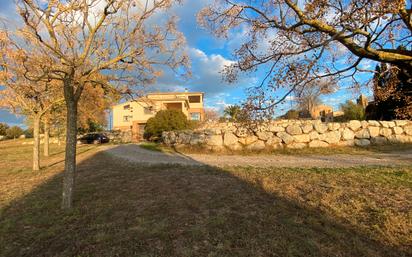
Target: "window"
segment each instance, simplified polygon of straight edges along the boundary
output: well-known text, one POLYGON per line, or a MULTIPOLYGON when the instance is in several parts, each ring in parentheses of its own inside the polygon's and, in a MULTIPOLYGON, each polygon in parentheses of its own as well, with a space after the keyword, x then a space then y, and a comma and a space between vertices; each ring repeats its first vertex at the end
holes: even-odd
POLYGON ((125 115, 127 116, 123 116, 123 122, 130 122, 132 120, 133 116, 131 115, 125 115))
POLYGON ((125 110, 130 110, 130 105, 124 105, 123 108, 125 110))
POLYGON ((189 103, 200 103, 201 101, 201 96, 199 95, 195 95, 193 96, 189 96, 188 99, 189 99, 189 103))
POLYGON ((191 115, 191 120, 200 121, 200 117, 201 117, 200 113, 196 112, 197 113, 193 113, 189 114, 191 115))
POLYGON ((154 109, 150 106, 151 107, 144 107, 144 114, 151 114, 154 112, 152 110, 154 109))

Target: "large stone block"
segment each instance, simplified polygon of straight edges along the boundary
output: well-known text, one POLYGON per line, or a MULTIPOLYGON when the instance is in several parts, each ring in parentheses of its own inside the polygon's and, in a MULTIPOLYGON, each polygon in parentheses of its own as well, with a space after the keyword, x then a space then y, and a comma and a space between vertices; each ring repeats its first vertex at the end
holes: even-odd
POLYGON ((369 130, 365 128, 364 128, 360 130, 355 133, 355 138, 362 139, 366 139, 370 138, 369 130))
POLYGON ((369 127, 368 128, 370 136, 371 137, 375 137, 379 136, 380 132, 380 128, 378 127, 371 126, 369 127))
POLYGON ((174 144, 175 142, 176 144, 176 134, 173 132, 163 132, 162 135, 162 139, 163 143, 169 146, 174 144))
POLYGON ((223 142, 224 140, 224 145, 227 146, 237 143, 238 143, 238 139, 239 140, 237 136, 230 132, 226 132, 224 135, 223 142))
POLYGON ((177 138, 176 141, 179 144, 189 144, 191 139, 192 134, 188 133, 180 133, 177 138))
POLYGON ((257 141, 259 139, 256 136, 252 135, 250 136, 248 136, 243 138, 239 138, 239 142, 244 145, 249 145, 257 141))
POLYGON ((396 123, 393 121, 388 121, 388 124, 389 128, 392 128, 396 126, 396 123))
POLYGON ((306 134, 312 131, 313 129, 313 124, 308 123, 303 125, 302 124, 302 128, 301 126, 303 133, 304 133, 306 134))
POLYGON ((320 134, 318 139, 326 142, 330 144, 336 144, 340 141, 341 135, 342 134, 338 131, 334 131, 323 134, 320 134))
POLYGON ((399 127, 393 127, 393 130, 394 134, 399 135, 401 135, 403 132, 403 128, 399 127))
POLYGON ((256 132, 256 136, 261 140, 266 141, 273 136, 273 133, 269 132, 265 132, 259 131, 261 132, 256 132))
POLYGON ((285 128, 276 124, 271 124, 269 127, 269 131, 274 132, 280 132, 285 131, 285 128))
POLYGON ((385 128, 381 128, 380 131, 380 135, 384 136, 385 137, 390 137, 388 136, 392 135, 392 129, 384 127, 385 128))
POLYGON ((277 137, 279 137, 285 144, 289 144, 293 142, 294 140, 293 136, 292 136, 285 132, 279 132, 277 133, 277 137))
POLYGON ((314 125, 315 130, 319 133, 325 133, 328 129, 327 125, 324 124, 320 122, 316 122, 314 125))
POLYGON ((374 120, 369 120, 368 122, 369 126, 371 126, 380 127, 380 123, 378 121, 374 120))
POLYGON ((298 125, 290 125, 286 127, 286 132, 290 134, 291 135, 298 135, 302 134, 302 130, 300 126, 298 125))
POLYGON ((368 122, 364 120, 365 121, 361 121, 361 127, 363 128, 367 128, 369 126, 368 122))
POLYGON ((401 126, 401 127, 408 124, 408 121, 406 120, 396 120, 394 121, 396 125, 397 126, 401 126))
POLYGON ((270 146, 272 145, 276 145, 280 143, 282 143, 282 139, 280 139, 280 138, 276 136, 273 136, 266 141, 266 145, 270 146))
POLYGON ((412 143, 412 136, 402 135, 395 135, 396 142, 399 143, 412 143))
POLYGON ((200 145, 205 143, 206 136, 204 135, 206 134, 194 134, 191 136, 190 143, 188 144, 193 145, 200 145))
POLYGON ((222 134, 222 132, 220 128, 212 128, 204 130, 204 133, 208 135, 218 135, 222 134))
POLYGON ((348 126, 351 130, 356 131, 360 128, 361 128, 362 125, 360 121, 358 120, 353 120, 349 121, 349 122, 348 126))
POLYGON ((370 140, 366 139, 355 139, 355 145, 357 146, 366 147, 364 146, 369 146, 371 144, 370 140))
POLYGON ((266 143, 266 148, 269 150, 276 150, 283 149, 284 147, 282 143, 280 143, 268 144, 269 140, 266 143))
POLYGON ((294 141, 298 143, 306 143, 310 142, 311 139, 309 134, 304 134, 300 135, 296 135, 292 137, 294 137, 294 141))
POLYGON ((243 150, 243 146, 239 143, 235 142, 237 143, 229 144, 231 145, 226 145, 227 148, 233 151, 239 151, 243 150))
POLYGON ((222 146, 223 144, 223 140, 222 135, 207 135, 206 139, 205 141, 207 145, 212 146, 222 146))
POLYGON ((412 135, 412 125, 407 125, 409 126, 405 126, 404 129, 403 127, 405 134, 409 135, 412 135))
POLYGON ((331 131, 339 130, 341 127, 342 126, 338 123, 328 123, 328 129, 331 131))
POLYGON ((313 140, 315 141, 311 141, 309 144, 309 147, 312 148, 328 147, 329 145, 329 144, 323 141, 317 140, 313 140))
POLYGON ((261 151, 265 149, 266 147, 265 142, 261 140, 259 140, 247 146, 246 149, 252 151, 261 151))
POLYGON ((313 140, 319 139, 319 133, 317 131, 313 131, 309 133, 309 135, 312 141, 313 140))
POLYGON ((285 146, 288 148, 293 149, 302 149, 308 146, 304 143, 300 143, 294 142, 296 143, 292 143, 285 146))
POLYGON ((396 126, 395 122, 393 121, 380 121, 382 127, 387 128, 391 128, 396 126))
POLYGON ((250 134, 248 129, 242 127, 238 127, 235 133, 236 136, 241 137, 245 137, 249 135, 250 134))

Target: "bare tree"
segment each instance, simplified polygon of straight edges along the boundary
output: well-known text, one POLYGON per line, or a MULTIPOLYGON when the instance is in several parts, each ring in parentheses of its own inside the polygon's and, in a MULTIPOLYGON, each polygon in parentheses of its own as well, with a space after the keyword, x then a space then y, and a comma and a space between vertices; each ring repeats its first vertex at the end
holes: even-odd
MULTIPOLYGON (((163 24, 155 24, 151 19, 160 12, 165 11, 178 1, 170 0, 147 0, 143 1, 129 0, 75 0, 69 1, 19 0, 17 6, 24 25, 19 31, 14 41, 21 48, 33 48, 42 53, 45 59, 38 65, 46 68, 47 73, 41 75, 33 74, 28 69, 26 76, 38 79, 56 80, 61 82, 67 110, 66 137, 65 170, 63 185, 62 209, 72 208, 74 183, 76 166, 76 148, 78 105, 85 88, 97 84, 106 89, 116 86, 118 90, 124 93, 131 93, 130 89, 137 85, 142 85, 152 82, 160 73, 160 65, 165 65, 175 70, 188 65, 188 58, 179 51, 184 45, 183 35, 177 31, 175 21, 173 17, 163 24), (105 72, 110 78, 110 84, 100 81, 97 74, 105 72), (31 44, 20 45, 22 38, 31 44)), ((32 58, 28 55, 27 60, 32 58)))
POLYGON ((206 108, 205 111, 205 121, 218 121, 220 116, 218 112, 215 109, 211 108, 206 108))
POLYGON ((259 1, 237 0, 217 0, 215 4, 202 10, 199 14, 199 22, 219 36, 225 36, 242 29, 246 40, 235 52, 238 62, 226 68, 224 72, 228 81, 236 81, 239 72, 247 72, 263 69, 267 73, 261 84, 250 90, 249 107, 258 110, 269 110, 282 101, 297 88, 308 86, 313 82, 326 78, 334 80, 352 79, 355 84, 359 84, 358 74, 362 72, 374 72, 362 66, 362 60, 368 60, 396 65, 411 79, 412 65, 411 37, 412 27, 411 10, 406 0, 301 0, 265 0, 259 1), (277 97, 279 89, 285 93, 277 97))
POLYGON ((298 110, 305 112, 305 116, 310 118, 314 110, 318 105, 322 103, 321 96, 334 92, 335 86, 328 81, 324 80, 319 80, 315 85, 314 83, 308 84, 301 88, 296 88, 296 98, 298 110))

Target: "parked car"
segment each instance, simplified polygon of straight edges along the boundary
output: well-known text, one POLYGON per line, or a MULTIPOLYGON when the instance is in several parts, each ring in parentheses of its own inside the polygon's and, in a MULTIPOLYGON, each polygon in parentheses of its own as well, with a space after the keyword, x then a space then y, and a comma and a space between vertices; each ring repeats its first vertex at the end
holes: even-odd
POLYGON ((101 133, 89 133, 80 138, 78 141, 79 142, 83 144, 98 144, 107 143, 110 141, 108 137, 105 135, 101 133))

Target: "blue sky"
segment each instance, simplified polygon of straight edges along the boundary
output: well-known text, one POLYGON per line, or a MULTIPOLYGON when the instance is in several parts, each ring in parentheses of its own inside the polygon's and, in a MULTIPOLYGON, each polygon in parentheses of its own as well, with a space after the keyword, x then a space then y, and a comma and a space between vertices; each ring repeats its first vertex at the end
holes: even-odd
MULTIPOLYGON (((192 62, 192 70, 193 76, 186 81, 182 81, 169 71, 165 71, 163 77, 159 78, 157 83, 153 86, 153 90, 170 91, 182 91, 186 88, 190 91, 200 91, 205 92, 205 106, 211 108, 215 108, 220 111, 227 105, 240 103, 245 97, 245 89, 260 82, 264 75, 259 71, 249 74, 240 77, 237 83, 233 84, 228 84, 223 82, 220 70, 226 65, 233 61, 232 53, 242 40, 242 31, 235 32, 230 35, 229 39, 220 39, 216 38, 207 31, 201 28, 196 21, 196 15, 199 10, 214 0, 185 0, 182 5, 173 8, 172 13, 179 17, 179 29, 185 34, 187 42, 187 50, 192 62)), ((355 99, 359 94, 359 92, 348 90, 349 84, 342 83, 342 89, 333 94, 323 97, 323 103, 333 106, 335 111, 339 109, 339 104, 349 99, 355 99)), ((13 0, 0 0, 0 17, 4 17, 12 20, 17 18, 13 4, 13 0)), ((24 121, 22 117, 17 117, 3 110, 0 110, 0 122, 6 122, 12 124, 20 124, 24 121)), ((279 106, 277 114, 281 114, 291 107, 293 99, 291 97, 281 106, 279 106)), ((363 64, 373 68, 375 64, 371 62, 363 64)), ((369 89, 362 89, 363 93, 370 95, 369 89)), ((363 78, 368 79, 372 75, 368 75, 363 78)))

